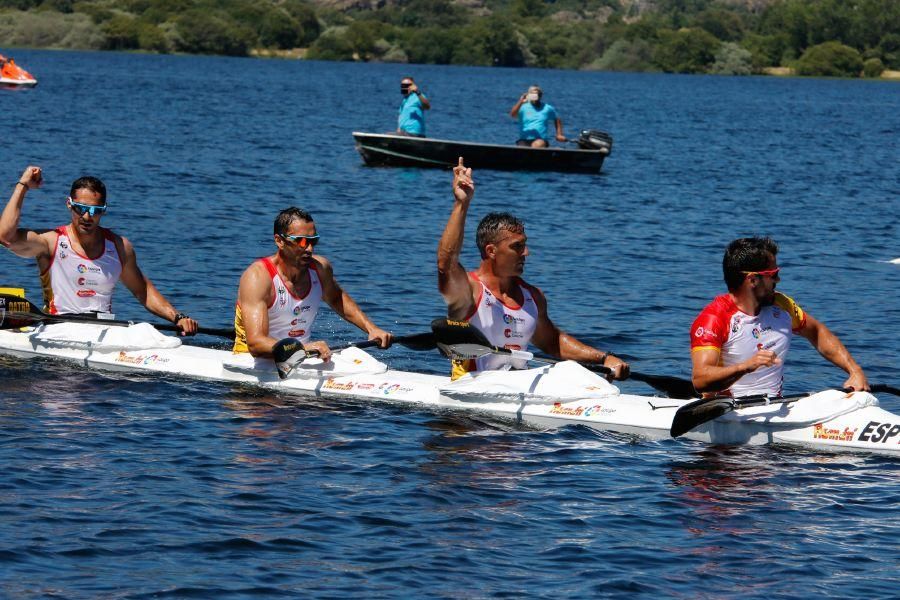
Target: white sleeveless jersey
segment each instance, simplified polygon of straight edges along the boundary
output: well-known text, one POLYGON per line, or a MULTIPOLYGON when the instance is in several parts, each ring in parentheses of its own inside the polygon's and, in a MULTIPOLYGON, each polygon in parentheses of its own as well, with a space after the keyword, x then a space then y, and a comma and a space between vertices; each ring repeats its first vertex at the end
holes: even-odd
POLYGON ((90 259, 76 252, 72 247, 66 225, 56 229, 58 236, 49 267, 40 275, 45 306, 50 314, 65 314, 95 312, 112 313, 112 293, 122 273, 122 261, 115 244, 113 235, 109 230, 101 229, 104 235, 104 250, 96 259, 90 259))
MULTIPOLYGON (((514 350, 527 350, 536 328, 538 317, 538 309, 531 287, 520 280, 518 282, 523 298, 522 306, 508 306, 495 296, 474 273, 469 273, 471 277, 481 285, 481 292, 474 311, 466 320, 486 336, 492 345, 514 350)), ((453 361, 452 378, 457 378, 466 372, 472 371, 495 370, 514 368, 520 369, 528 367, 526 361, 505 356, 491 354, 475 360, 453 361)))
MULTIPOLYGON (((267 257, 259 259, 270 275, 274 292, 274 299, 268 308, 269 336, 279 340, 288 337, 299 339, 304 344, 310 341, 312 325, 317 315, 322 299, 322 286, 315 265, 311 262, 309 270, 310 288, 305 297, 297 297, 290 293, 272 261, 267 257)), ((236 304, 235 323, 236 337, 233 352, 249 352, 240 306, 236 304)))

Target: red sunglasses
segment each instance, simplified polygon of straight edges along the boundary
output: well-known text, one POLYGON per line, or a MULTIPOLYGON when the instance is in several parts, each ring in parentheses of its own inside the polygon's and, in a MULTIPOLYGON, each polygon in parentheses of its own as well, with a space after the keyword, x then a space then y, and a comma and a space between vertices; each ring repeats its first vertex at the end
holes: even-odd
POLYGON ((742 271, 742 273, 748 276, 755 275, 773 277, 777 275, 780 271, 780 267, 775 267, 777 268, 767 270, 755 271, 742 271))

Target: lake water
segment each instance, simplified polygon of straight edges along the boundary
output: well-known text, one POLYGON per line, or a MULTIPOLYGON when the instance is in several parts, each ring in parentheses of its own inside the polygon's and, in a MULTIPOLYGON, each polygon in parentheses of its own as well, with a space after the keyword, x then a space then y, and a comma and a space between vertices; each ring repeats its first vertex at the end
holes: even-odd
MULTIPOLYGON (((698 310, 723 289, 720 266, 723 247, 734 237, 765 233, 779 241, 783 290, 838 333, 873 381, 899 385, 900 266, 886 262, 900 256, 900 85, 865 81, 714 77, 303 62, 19 50, 14 58, 41 80, 36 90, 1 92, 0 188, 6 196, 27 163, 44 167, 46 186, 29 195, 22 223, 39 229, 65 223, 67 185, 84 173, 106 180, 111 208, 103 223, 132 239, 144 270, 176 306, 213 328, 230 324, 239 275, 255 258, 272 252, 271 222, 279 209, 295 204, 312 211, 339 280, 376 322, 398 334, 420 332, 444 309, 436 288, 435 248, 451 205, 449 172, 365 168, 354 150, 351 130, 386 132, 394 129, 400 78, 411 73, 432 101, 427 127, 431 136, 501 143, 515 139, 515 126, 506 113, 528 84, 540 83, 573 137, 581 127, 609 130, 616 143, 601 175, 479 172, 462 263, 475 267, 474 224, 488 210, 512 210, 527 222, 531 251, 525 277, 546 291, 553 320, 590 343, 628 355, 641 372, 689 375, 688 328, 698 310)), ((609 595, 752 598, 897 596, 900 548, 900 462, 880 456, 836 455, 779 447, 717 447, 686 441, 647 442, 575 427, 549 431, 381 404, 313 401, 214 383, 102 374, 48 361, 0 360, 0 596, 11 598, 290 597, 585 597, 609 595)), ((799 339, 788 362, 787 393, 840 386, 844 375, 799 339)), ((0 259, 0 284, 24 286, 34 302, 41 297, 34 265, 5 252, 0 259)), ((378 355, 395 368, 443 373, 444 358, 397 348, 378 355)), ((317 331, 335 344, 361 336, 326 310, 317 331)), ((122 288, 115 298, 119 318, 147 316, 122 288)), ((883 396, 885 409, 900 412, 900 398, 883 396)), ((623 391, 651 393, 640 383, 625 382, 623 391)))

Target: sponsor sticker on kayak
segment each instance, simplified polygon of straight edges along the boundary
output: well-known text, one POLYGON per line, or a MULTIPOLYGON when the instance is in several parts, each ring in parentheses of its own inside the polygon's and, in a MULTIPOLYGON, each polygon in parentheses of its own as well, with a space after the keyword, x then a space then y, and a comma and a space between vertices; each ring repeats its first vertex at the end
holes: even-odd
POLYGON ((170 362, 170 359, 166 357, 162 357, 156 354, 149 354, 151 355, 141 354, 131 355, 121 350, 115 361, 116 362, 133 365, 144 365, 165 364, 170 362))
POLYGON ((852 442, 857 430, 856 428, 850 430, 847 426, 842 430, 838 428, 827 428, 821 423, 814 424, 813 437, 815 439, 821 439, 845 442, 852 442))
POLYGON ((589 406, 585 405, 570 406, 559 403, 555 403, 548 413, 552 414, 570 417, 585 417, 598 416, 602 414, 611 414, 616 412, 616 409, 607 408, 603 408, 603 406, 598 404, 589 406))

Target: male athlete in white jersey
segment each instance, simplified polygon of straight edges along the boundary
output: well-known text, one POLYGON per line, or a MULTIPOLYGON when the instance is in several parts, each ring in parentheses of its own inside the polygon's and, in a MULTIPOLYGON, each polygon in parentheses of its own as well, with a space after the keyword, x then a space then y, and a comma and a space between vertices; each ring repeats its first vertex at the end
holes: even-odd
POLYGON ((762 394, 777 396, 782 395, 784 361, 795 333, 805 337, 822 356, 850 374, 843 387, 858 390, 869 390, 865 374, 838 338, 823 324, 804 311, 789 297, 774 290, 780 279, 776 257, 778 249, 773 239, 756 237, 736 239, 727 247, 723 260, 723 270, 728 292, 715 298, 697 317, 691 328, 692 381, 697 391, 707 393, 723 392, 735 396, 762 394))
POLYGON ((149 312, 175 323, 185 335, 193 335, 198 330, 198 323, 172 306, 138 267, 134 249, 128 240, 99 225, 107 209, 107 193, 104 183, 95 177, 82 177, 73 182, 66 203, 71 215, 71 223, 42 233, 18 227, 23 203, 27 192, 40 187, 43 182, 41 168, 30 165, 22 174, 0 218, 0 243, 21 257, 36 258, 41 278, 45 309, 52 314, 112 313, 112 295, 116 282, 120 280, 149 312))
MULTIPOLYGON (((491 213, 485 216, 478 226, 476 240, 482 259, 478 269, 468 274, 459 262, 467 212, 475 190, 471 169, 464 167, 462 158, 454 170, 453 188, 454 205, 438 247, 438 288, 448 306, 448 316, 452 319, 471 322, 494 346, 526 351, 530 342, 545 352, 558 358, 601 364, 610 368, 615 379, 625 379, 629 373, 629 365, 613 355, 587 345, 557 328, 548 315, 546 298, 539 289, 529 285, 521 279, 528 251, 523 223, 508 213, 491 213)), ((454 361, 452 376, 457 378, 470 371, 525 367, 525 362, 498 355, 489 355, 476 360, 454 361)))
POLYGON ((392 334, 376 326, 336 282, 330 262, 322 256, 313 254, 314 247, 319 239, 313 219, 307 211, 291 207, 280 212, 274 222, 274 240, 277 250, 275 254, 258 260, 245 270, 240 281, 235 316, 236 339, 233 350, 237 353, 248 352, 255 357, 272 358, 273 348, 282 338, 297 338, 307 350, 317 350, 321 359, 328 362, 330 351, 325 341, 310 342, 312 325, 323 299, 338 315, 367 333, 369 340, 378 340, 380 347, 387 348, 391 344, 392 334))

